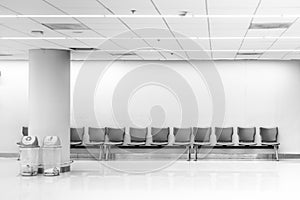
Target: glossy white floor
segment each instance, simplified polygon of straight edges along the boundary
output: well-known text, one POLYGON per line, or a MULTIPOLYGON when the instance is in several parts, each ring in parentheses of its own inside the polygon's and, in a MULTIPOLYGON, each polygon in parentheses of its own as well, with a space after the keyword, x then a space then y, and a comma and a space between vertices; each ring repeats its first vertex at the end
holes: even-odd
POLYGON ((159 161, 112 161, 108 162, 86 161, 75 161, 72 166, 72 172, 63 174, 58 177, 45 177, 41 176, 31 177, 22 177, 18 174, 19 164, 15 159, 0 158, 0 183, 1 199, 26 199, 30 200, 41 199, 102 199, 164 199, 163 197, 170 199, 183 199, 190 198, 197 199, 201 198, 214 199, 262 199, 266 198, 279 199, 290 197, 292 194, 295 199, 299 199, 300 175, 300 161, 234 161, 230 160, 222 161, 212 161, 208 160, 195 162, 179 161, 173 162, 169 161, 165 162, 159 161), (144 170, 153 172, 143 173, 144 170))

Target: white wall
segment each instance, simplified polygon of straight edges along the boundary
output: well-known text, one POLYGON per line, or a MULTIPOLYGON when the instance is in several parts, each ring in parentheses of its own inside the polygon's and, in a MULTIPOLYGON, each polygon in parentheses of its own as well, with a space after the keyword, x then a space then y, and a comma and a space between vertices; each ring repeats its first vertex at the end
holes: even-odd
MULTIPOLYGON (((192 126, 247 126, 264 126, 269 127, 278 126, 280 132, 281 152, 288 153, 300 153, 300 103, 300 63, 296 61, 242 61, 192 62, 194 68, 190 63, 173 61, 154 62, 146 61, 121 61, 113 63, 106 61, 91 61, 89 62, 72 62, 71 73, 71 88, 73 100, 71 121, 73 126, 192 126), (215 65, 220 77, 213 73, 215 65), (223 106, 225 110, 223 124, 221 119, 223 112, 223 106), (218 86, 220 79, 223 84, 218 86), (223 93, 225 97, 225 102, 222 98, 223 93)), ((27 125, 28 103, 27 99, 28 81, 28 63, 24 61, 1 61, 0 68, 2 75, 0 79, 0 124, 2 140, 0 140, 0 152, 13 152, 17 150, 15 143, 20 138, 21 125, 27 125)))

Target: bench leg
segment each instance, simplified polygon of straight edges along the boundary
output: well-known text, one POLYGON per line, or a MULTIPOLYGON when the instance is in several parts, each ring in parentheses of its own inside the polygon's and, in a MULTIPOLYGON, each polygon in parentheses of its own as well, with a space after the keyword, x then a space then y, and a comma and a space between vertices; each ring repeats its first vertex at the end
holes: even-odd
POLYGON ((190 146, 185 147, 187 148, 187 151, 188 157, 187 161, 190 161, 191 157, 191 150, 190 146))
POLYGON ((278 146, 279 145, 274 145, 274 148, 276 161, 279 161, 278 146))
POLYGON ((104 149, 103 151, 103 145, 100 145, 99 149, 100 147, 99 151, 100 149, 99 154, 99 160, 102 160, 103 158, 103 153, 104 149))
POLYGON ((107 161, 109 159, 110 149, 109 151, 110 146, 108 145, 103 146, 105 147, 105 160, 107 161))
POLYGON ((198 152, 198 146, 194 146, 194 161, 197 161, 198 154, 197 156, 198 152))

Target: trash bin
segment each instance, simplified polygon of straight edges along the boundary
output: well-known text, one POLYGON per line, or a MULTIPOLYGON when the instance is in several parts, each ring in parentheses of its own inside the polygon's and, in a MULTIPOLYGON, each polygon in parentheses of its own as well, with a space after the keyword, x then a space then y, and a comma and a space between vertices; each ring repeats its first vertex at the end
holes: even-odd
POLYGON ((33 176, 37 175, 38 171, 39 159, 39 151, 38 140, 36 136, 24 136, 21 141, 20 144, 20 172, 22 176, 33 176))
POLYGON ((42 156, 43 170, 44 170, 43 174, 46 176, 57 176, 60 174, 61 160, 61 142, 58 136, 46 136, 43 141, 42 152, 42 156))

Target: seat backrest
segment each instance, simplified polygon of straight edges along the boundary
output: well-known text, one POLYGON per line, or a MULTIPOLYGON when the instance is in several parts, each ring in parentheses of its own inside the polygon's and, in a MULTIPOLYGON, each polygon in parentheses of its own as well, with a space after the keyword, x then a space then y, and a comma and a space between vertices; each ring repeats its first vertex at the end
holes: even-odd
POLYGON ((84 127, 80 128, 70 128, 70 132, 71 142, 82 142, 84 133, 84 127))
POLYGON ((210 127, 201 128, 199 127, 194 127, 193 129, 194 141, 197 142, 210 142, 210 137, 212 132, 212 128, 210 127))
POLYGON ((255 127, 251 128, 246 128, 238 127, 237 129, 237 133, 239 137, 239 142, 255 142, 256 129, 255 127))
POLYGON ((151 129, 152 141, 155 142, 168 142, 169 132, 170 134, 170 130, 169 126, 168 128, 158 128, 152 127, 151 129))
POLYGON ((266 128, 260 127, 260 131, 261 139, 262 142, 277 142, 278 134, 278 127, 272 128, 266 128))
POLYGON ((106 133, 108 138, 110 142, 124 142, 125 130, 125 128, 113 128, 107 127, 106 129, 106 133))
POLYGON ((189 142, 191 141, 192 129, 193 128, 178 128, 174 127, 173 129, 173 133, 175 137, 175 142, 189 142))
POLYGON ((130 126, 129 131, 131 142, 146 142, 147 135, 148 131, 148 128, 135 128, 131 127, 130 126))
POLYGON ((22 135, 24 136, 28 136, 28 127, 22 127, 22 135))
POLYGON ((232 142, 233 131, 233 127, 221 128, 223 127, 215 127, 215 133, 217 141, 218 142, 232 142))
POLYGON ((90 127, 88 128, 89 140, 91 142, 104 142, 105 140, 105 128, 96 128, 90 127))

